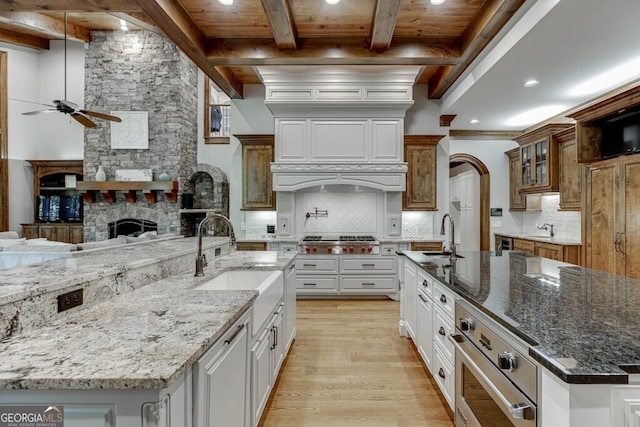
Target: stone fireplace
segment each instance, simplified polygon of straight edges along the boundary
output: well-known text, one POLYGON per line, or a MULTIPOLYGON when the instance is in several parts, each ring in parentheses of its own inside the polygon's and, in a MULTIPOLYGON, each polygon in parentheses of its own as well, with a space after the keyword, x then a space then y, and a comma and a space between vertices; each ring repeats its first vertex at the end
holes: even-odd
POLYGON ((103 166, 109 181, 115 180, 115 169, 151 169, 155 181, 164 172, 180 184, 177 202, 168 200, 161 193, 156 202, 150 203, 139 190, 134 200, 116 192, 115 201, 109 202, 99 195, 94 203, 84 203, 84 238, 86 242, 108 239, 110 235, 109 224, 125 219, 155 222, 159 234, 170 232, 181 233, 181 193, 194 193, 194 186, 190 180, 197 161, 197 68, 172 42, 161 35, 146 31, 112 32, 94 31, 86 53, 85 78, 85 108, 98 111, 146 111, 148 115, 148 149, 111 149, 110 121, 96 120, 97 127, 85 129, 84 164, 84 181, 94 180, 99 165, 103 166))
POLYGON ((133 218, 124 218, 113 221, 108 224, 109 230, 109 238, 114 238, 122 235, 136 237, 145 232, 153 231, 157 231, 157 224, 156 222, 143 219, 133 218))

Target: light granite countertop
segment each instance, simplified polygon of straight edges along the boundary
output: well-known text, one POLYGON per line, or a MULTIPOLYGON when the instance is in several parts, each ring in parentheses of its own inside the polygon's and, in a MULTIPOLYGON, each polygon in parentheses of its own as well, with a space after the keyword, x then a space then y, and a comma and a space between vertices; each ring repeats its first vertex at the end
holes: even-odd
MULTIPOLYGON (((284 269, 294 261, 296 253, 257 251, 242 251, 211 259, 203 277, 194 278, 191 270, 146 285, 55 320, 47 325, 16 334, 0 342, 0 389, 161 389, 167 387, 180 377, 235 320, 250 307, 257 295, 257 291, 228 291, 194 290, 197 286, 225 271, 233 269, 250 269, 273 270, 284 269)), ((95 267, 96 263, 111 265, 115 268, 128 257, 162 257, 163 249, 151 252, 129 251, 125 254, 110 254, 109 261, 75 258, 79 264, 69 273, 60 264, 55 271, 67 276, 65 280, 73 280, 73 270, 83 274, 95 267)))
POLYGON ((579 239, 575 239, 564 237, 560 237, 556 236, 552 237, 546 237, 543 232, 539 235, 533 235, 521 233, 511 232, 496 232, 495 235, 524 239, 567 246, 581 245, 581 241, 579 239))

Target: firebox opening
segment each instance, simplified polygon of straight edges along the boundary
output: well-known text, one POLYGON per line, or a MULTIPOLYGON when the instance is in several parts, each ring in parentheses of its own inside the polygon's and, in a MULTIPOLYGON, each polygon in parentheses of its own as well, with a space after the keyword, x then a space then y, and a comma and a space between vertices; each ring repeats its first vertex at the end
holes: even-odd
POLYGON ((158 226, 156 222, 146 220, 131 218, 127 218, 119 220, 109 223, 109 238, 114 238, 122 235, 136 237, 145 232, 150 231, 157 231, 158 226))

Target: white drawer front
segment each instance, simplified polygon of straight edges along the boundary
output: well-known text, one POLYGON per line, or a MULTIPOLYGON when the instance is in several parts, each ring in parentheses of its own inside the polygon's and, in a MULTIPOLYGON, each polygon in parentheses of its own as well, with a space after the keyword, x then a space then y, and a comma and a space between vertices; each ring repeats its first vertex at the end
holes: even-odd
POLYGON ((428 296, 433 298, 434 288, 435 284, 434 283, 434 279, 423 271, 418 269, 418 289, 422 290, 422 292, 428 296))
POLYGON ((397 290, 396 281, 394 277, 366 276, 360 276, 356 277, 341 277, 341 289, 342 293, 363 293, 380 291, 385 293, 390 292, 396 292, 397 290))
POLYGON ((440 389, 452 410, 454 409, 454 401, 455 383, 454 378, 453 365, 450 365, 443 356, 437 345, 434 354, 434 364, 433 375, 440 389))
POLYGON ((335 276, 331 277, 296 277, 296 285, 297 293, 338 293, 338 278, 335 276))
POLYGON ((433 297, 435 305, 440 308, 452 319, 454 318, 455 308, 455 294, 449 289, 436 281, 434 281, 434 292, 433 297))
POLYGON ((437 307, 434 311, 434 321, 433 325, 434 329, 434 341, 441 346, 445 357, 453 364, 454 354, 454 347, 452 342, 447 337, 454 333, 454 321, 446 315, 437 307))
POLYGON ((381 254, 387 256, 396 256, 396 253, 397 249, 396 245, 381 245, 381 254))
POLYGON ((296 258, 296 269, 298 274, 307 272, 312 273, 338 273, 338 258, 321 258, 309 257, 304 259, 296 258))
POLYGON ((396 267, 395 258, 389 257, 379 257, 375 258, 343 258, 341 261, 341 273, 360 273, 368 271, 383 272, 395 273, 396 267))

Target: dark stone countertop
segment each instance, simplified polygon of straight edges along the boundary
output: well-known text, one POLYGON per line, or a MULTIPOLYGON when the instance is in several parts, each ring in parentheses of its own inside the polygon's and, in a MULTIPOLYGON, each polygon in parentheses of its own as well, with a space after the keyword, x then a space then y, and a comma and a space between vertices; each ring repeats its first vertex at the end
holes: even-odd
POLYGON ((628 374, 640 374, 640 280, 611 274, 513 251, 459 253, 465 257, 456 261, 454 268, 446 267, 450 262, 448 258, 427 257, 422 252, 404 251, 404 255, 430 274, 530 345, 529 354, 543 366, 567 383, 586 384, 628 384, 628 374))

